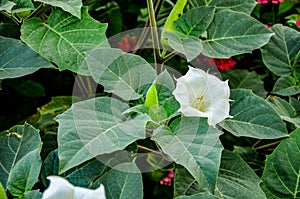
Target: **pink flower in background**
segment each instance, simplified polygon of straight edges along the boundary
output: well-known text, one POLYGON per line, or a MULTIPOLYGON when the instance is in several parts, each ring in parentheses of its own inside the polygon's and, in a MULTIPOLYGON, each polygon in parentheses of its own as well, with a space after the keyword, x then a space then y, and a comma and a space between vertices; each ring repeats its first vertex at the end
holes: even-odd
POLYGON ((168 173, 166 177, 164 177, 161 181, 160 179, 160 184, 163 185, 171 186, 174 179, 174 170, 170 170, 169 172, 168 170, 168 173))
POLYGON ((257 0, 257 3, 260 4, 268 4, 266 3, 270 2, 274 4, 277 4, 285 1, 283 0, 257 0))
POLYGON ((296 25, 299 26, 300 26, 300 20, 296 20, 296 25))

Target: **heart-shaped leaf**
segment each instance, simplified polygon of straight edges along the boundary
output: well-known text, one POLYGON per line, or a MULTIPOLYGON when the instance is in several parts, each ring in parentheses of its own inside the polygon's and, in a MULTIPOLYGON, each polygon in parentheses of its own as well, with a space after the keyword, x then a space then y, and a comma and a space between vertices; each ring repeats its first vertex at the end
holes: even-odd
POLYGON ((278 76, 291 75, 295 66, 297 54, 299 60, 300 46, 300 33, 297 31, 291 28, 283 26, 280 24, 276 24, 271 29, 275 34, 270 40, 268 44, 261 48, 263 62, 267 67, 270 70, 278 76))
POLYGON ((257 96, 253 94, 251 90, 241 89, 237 89, 235 90, 231 90, 231 94, 230 97, 233 101, 230 106, 230 115, 234 117, 226 119, 222 125, 224 129, 230 132, 236 136, 243 136, 256 138, 261 139, 274 139, 287 136, 287 130, 284 123, 280 117, 264 99, 257 96))
POLYGON ((23 44, 20 40, 12 39, 10 38, 0 37, 0 79, 14 78, 30 74, 36 71, 41 68, 47 68, 53 65, 43 57, 39 55, 27 46, 23 44))
POLYGON ((141 57, 133 54, 125 53, 121 50, 111 48, 113 49, 95 49, 90 52, 87 56, 87 62, 90 71, 95 81, 104 86, 106 92, 113 93, 126 100, 131 100, 140 98, 142 96, 141 94, 148 85, 152 83, 156 76, 156 72, 148 62, 141 57))
POLYGON ((85 53, 99 46, 103 46, 108 47, 107 41, 105 33, 108 24, 103 24, 97 21, 90 16, 89 16, 87 7, 83 7, 82 10, 81 20, 60 9, 57 9, 51 13, 46 23, 38 18, 33 18, 26 21, 22 24, 21 31, 21 39, 34 50, 51 61, 57 64, 60 70, 65 70, 67 69, 85 75, 89 75, 88 69, 84 61, 85 59, 85 53))
POLYGON ((18 195, 24 193, 25 189, 27 191, 31 189, 34 184, 38 179, 40 160, 38 160, 39 153, 41 142, 39 131, 35 129, 30 125, 26 123, 26 124, 13 127, 8 131, 0 133, 0 149, 1 153, 0 168, 0 178, 1 182, 5 189, 7 188, 7 184, 9 181, 10 190, 14 193, 18 195), (17 177, 20 181, 14 181, 17 177), (29 178, 28 174, 33 175, 29 178), (15 167, 19 161, 18 167, 15 167), (31 170, 35 169, 36 171, 31 170), (28 181, 26 181, 28 177, 28 181), (20 190, 21 192, 17 191, 20 190))
POLYGON ((203 48, 203 54, 209 57, 218 58, 228 58, 235 55, 252 52, 255 49, 259 48, 263 46, 268 42, 270 38, 274 33, 269 30, 261 23, 255 19, 251 17, 246 14, 225 9, 221 11, 216 14, 214 19, 207 31, 208 36, 207 40, 202 42, 203 48))
POLYGON ((300 191, 300 180, 299 182, 300 174, 300 138, 300 130, 299 128, 290 134, 290 137, 281 142, 275 149, 272 154, 267 156, 266 163, 262 178, 262 183, 261 185, 266 194, 268 198, 298 198, 300 191))
POLYGON ((157 129, 152 137, 152 140, 156 141, 161 148, 163 152, 170 156, 176 163, 185 167, 202 187, 203 191, 208 191, 213 192, 215 188, 216 180, 220 162, 221 152, 223 149, 222 145, 219 139, 221 132, 211 126, 208 125, 206 118, 182 117, 174 132, 168 127, 164 127, 157 129))
POLYGON ((62 173, 78 165, 99 155, 112 152, 123 149, 130 144, 135 141, 146 137, 146 124, 150 119, 147 115, 139 114, 135 117, 131 117, 128 115, 122 113, 130 107, 127 104, 123 103, 116 99, 105 97, 95 98, 73 104, 71 108, 55 118, 59 122, 58 135, 58 150, 60 165, 59 173, 62 173))
POLYGON ((295 95, 300 93, 300 86, 293 77, 289 76, 281 76, 276 82, 273 88, 272 93, 277 94, 283 96, 288 96, 295 95))

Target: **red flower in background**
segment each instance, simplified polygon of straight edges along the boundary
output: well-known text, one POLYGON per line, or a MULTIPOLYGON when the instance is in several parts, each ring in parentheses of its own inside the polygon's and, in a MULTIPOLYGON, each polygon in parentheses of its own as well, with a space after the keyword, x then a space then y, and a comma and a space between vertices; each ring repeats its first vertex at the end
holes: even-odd
POLYGON ((300 20, 296 20, 296 25, 299 26, 300 26, 300 20))
POLYGON ((168 173, 166 177, 164 177, 161 181, 160 179, 160 184, 163 185, 171 186, 174 179, 174 170, 170 170, 169 172, 168 170, 168 173))
POLYGON ((136 37, 124 37, 122 41, 120 42, 118 42, 118 47, 125 52, 130 52, 134 50, 136 45, 136 37))
POLYGON ((217 59, 213 58, 213 60, 214 62, 221 71, 226 70, 231 70, 233 66, 234 67, 236 64, 236 63, 231 57, 226 59, 225 58, 223 59, 217 59))
POLYGON ((257 0, 257 3, 260 4, 267 4, 268 2, 272 2, 273 4, 277 4, 285 1, 283 0, 257 0))

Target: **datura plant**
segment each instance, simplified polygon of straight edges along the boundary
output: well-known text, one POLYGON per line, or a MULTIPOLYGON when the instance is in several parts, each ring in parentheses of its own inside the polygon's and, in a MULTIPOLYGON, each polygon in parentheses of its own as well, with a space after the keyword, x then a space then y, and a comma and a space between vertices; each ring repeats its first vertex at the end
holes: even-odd
POLYGON ((299 29, 278 24, 287 13, 294 12, 299 2, 259 5, 254 0, 188 0, 168 1, 156 0, 134 1, 115 1, 75 0, 71 1, 27 0, 21 1, 5 0, 0 2, 0 65, 1 99, 17 93, 16 97, 8 99, 17 107, 2 117, 0 139, 0 198, 48 199, 53 198, 106 198, 111 199, 178 198, 298 198, 300 191, 300 104, 299 100, 300 88, 300 36, 299 29), (273 17, 259 13, 272 6, 273 17), (262 21, 267 21, 272 27, 268 29, 262 21), (121 32, 126 28, 143 27, 121 32))

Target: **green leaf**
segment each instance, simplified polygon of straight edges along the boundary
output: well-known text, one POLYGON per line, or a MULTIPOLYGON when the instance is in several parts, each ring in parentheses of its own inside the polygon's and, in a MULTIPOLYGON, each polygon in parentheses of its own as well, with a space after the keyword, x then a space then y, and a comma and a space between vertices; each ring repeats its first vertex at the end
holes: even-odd
POLYGON ((21 94, 25 96, 32 97, 36 97, 45 96, 45 91, 43 85, 39 83, 32 80, 19 81, 15 80, 17 81, 11 81, 9 84, 17 91, 21 94))
POLYGON ((102 176, 95 183, 95 185, 100 184, 104 184, 105 188, 106 198, 109 199, 130 199, 128 198, 137 199, 142 199, 143 197, 143 189, 142 176, 139 170, 134 162, 131 162, 127 163, 123 163, 118 165, 112 169, 107 172, 102 176))
POLYGON ((256 4, 256 1, 254 0, 191 0, 195 6, 204 6, 202 5, 215 7, 218 9, 230 9, 234 11, 243 12, 249 15, 253 10, 256 4))
POLYGON ((65 0, 34 0, 36 1, 51 5, 55 7, 59 7, 63 9, 64 11, 68 12, 74 16, 78 17, 80 20, 81 16, 81 12, 82 2, 81 0, 71 0, 73 1, 65 0))
POLYGON ((198 7, 188 11, 188 12, 180 16, 178 20, 174 22, 175 30, 187 36, 189 36, 200 37, 206 30, 212 21, 214 17, 215 8, 213 7, 198 7))
POLYGON ((218 58, 228 58, 232 56, 241 54, 245 53, 249 53, 256 49, 260 48, 268 42, 273 33, 269 30, 261 23, 255 19, 251 17, 246 14, 229 10, 222 10, 216 14, 214 19, 207 31, 208 37, 206 41, 202 42, 203 48, 203 54, 209 57, 218 58))
POLYGON ((169 45, 176 51, 186 56, 187 61, 189 62, 198 56, 200 52, 201 52, 203 48, 201 42, 202 41, 198 38, 193 36, 186 36, 181 33, 177 32, 164 32, 163 38, 167 40, 169 45))
POLYGON ((88 15, 88 7, 83 7, 82 10, 81 20, 60 9, 57 9, 51 13, 46 24, 40 18, 32 18, 23 23, 21 30, 21 39, 34 50, 51 61, 57 64, 60 70, 64 70, 67 69, 87 76, 89 73, 88 69, 84 61, 86 52, 100 46, 105 47, 109 46, 105 35, 107 24, 100 23, 88 15))
POLYGON ((104 86, 106 92, 114 93, 125 100, 131 100, 140 98, 142 96, 141 94, 148 85, 152 83, 156 76, 156 72, 148 62, 141 57, 133 54, 125 53, 118 49, 93 49, 87 56, 87 63, 89 67, 90 72, 93 77, 95 81, 104 86))
POLYGON ((216 196, 217 195, 221 198, 231 198, 252 199, 262 199, 267 198, 259 185, 260 183, 260 179, 244 160, 236 154, 226 150, 222 152, 222 157, 221 164, 219 173, 218 177, 217 188, 216 196))
POLYGON ((300 93, 300 87, 293 77, 289 76, 281 76, 276 82, 273 88, 272 93, 277 94, 283 96, 288 96, 295 95, 300 93))
POLYGON ((230 99, 234 101, 230 104, 230 115, 234 117, 226 119, 222 125, 223 128, 236 136, 243 136, 261 139, 274 139, 288 136, 287 134, 287 130, 284 123, 279 116, 265 100, 253 94, 251 90, 241 89, 231 90, 230 99))
POLYGON ((293 70, 293 64, 295 61, 296 56, 300 50, 300 33, 297 31, 291 28, 283 26, 280 24, 276 24, 271 29, 275 34, 270 40, 268 44, 261 48, 262 58, 264 63, 270 71, 279 76, 291 75, 293 70))
POLYGON ((166 70, 165 70, 159 74, 156 78, 155 80, 156 82, 156 88, 158 95, 158 101, 161 102, 166 99, 172 96, 173 96, 172 93, 175 88, 174 80, 171 76, 169 72, 166 70))
MULTIPOLYGON (((69 182, 75 186, 83 187, 87 187, 91 186, 95 179, 99 177, 104 171, 106 167, 97 159, 93 159, 91 160, 86 162, 78 166, 73 168, 62 174, 60 175, 63 177, 69 181, 69 182)), ((47 176, 56 175, 58 175, 59 166, 59 162, 58 153, 56 149, 49 154, 44 162, 41 172, 41 176, 43 184, 47 187, 49 185, 49 181, 47 180, 47 176)))
POLYGON ((0 37, 0 79, 14 78, 30 74, 36 71, 41 68, 44 68, 52 66, 50 62, 49 62, 43 57, 39 55, 27 46, 20 42, 20 40, 12 39, 10 38, 0 37))
MULTIPOLYGON (((19 161, 26 157, 26 155, 34 151, 39 148, 41 144, 41 140, 39 135, 39 131, 35 129, 29 124, 25 123, 24 125, 18 125, 13 127, 7 132, 0 132, 0 150, 2 154, 2 157, 0 161, 0 178, 1 182, 5 189, 6 189, 8 179, 11 178, 10 175, 18 175, 18 173, 11 174, 11 172, 19 161)), ((30 172, 28 169, 23 172, 30 172)), ((22 177, 20 172, 20 177, 22 177)))
POLYGON ((34 10, 35 8, 31 0, 14 0, 12 1, 16 4, 13 7, 11 12, 13 13, 24 12, 22 11, 34 10))
POLYGON ((103 97, 99 97, 73 104, 70 109, 55 118, 59 122, 58 135, 58 151, 60 162, 60 174, 98 155, 112 152, 123 149, 130 144, 139 139, 144 139, 146 136, 146 123, 151 120, 147 115, 141 114, 137 114, 134 118, 122 113, 130 107, 114 98, 103 97))
POLYGON ((264 88, 264 84, 262 80, 260 78, 254 71, 250 72, 247 70, 240 69, 237 69, 233 70, 226 70, 222 71, 221 75, 224 80, 226 79, 230 79, 228 83, 231 89, 236 89, 241 88, 250 89, 257 95, 261 97, 265 97, 267 94, 267 93, 264 88))
POLYGON ((7 199, 7 197, 4 189, 1 183, 0 184, 0 198, 3 199, 7 199))
POLYGON ((278 97, 272 96, 267 98, 267 101, 280 116, 283 120, 293 123, 298 129, 300 126, 300 118, 297 114, 297 112, 293 106, 293 105, 289 103, 285 100, 278 97))
POLYGON ((24 198, 25 199, 42 199, 42 195, 44 195, 38 190, 34 190, 32 191, 26 192, 24 198))
POLYGON ((177 163, 185 167, 202 187, 203 191, 208 191, 213 192, 215 185, 220 162, 221 152, 223 149, 222 145, 219 139, 221 132, 207 124, 207 119, 205 118, 182 117, 177 129, 173 133, 168 127, 164 127, 157 129, 151 139, 157 142, 162 149, 162 151, 168 155, 177 163))
POLYGON ((272 154, 267 156, 266 163, 262 178, 262 182, 261 186, 265 192, 268 198, 298 198, 300 191, 300 180, 299 182, 300 174, 300 138, 300 128, 291 133, 289 138, 282 141, 275 149, 272 154))
POLYGON ((168 17, 164 25, 164 31, 170 31, 174 30, 174 23, 179 17, 179 16, 183 14, 183 11, 185 6, 187 2, 187 0, 178 0, 168 16, 168 17))
POLYGON ((11 13, 11 11, 14 5, 17 5, 13 2, 8 0, 2 0, 0 4, 0 11, 4 10, 5 11, 9 13, 11 13))
POLYGON ((188 198, 186 199, 210 198, 218 198, 208 193, 210 192, 202 192, 200 187, 196 180, 191 175, 186 169, 180 166, 178 166, 175 171, 174 186, 174 198, 179 199, 188 198))
POLYGON ((39 175, 42 163, 40 156, 40 148, 38 148, 26 154, 18 161, 10 172, 7 184, 7 188, 9 191, 11 195, 20 197, 24 195, 26 192, 30 191, 35 184, 38 180, 39 175))

